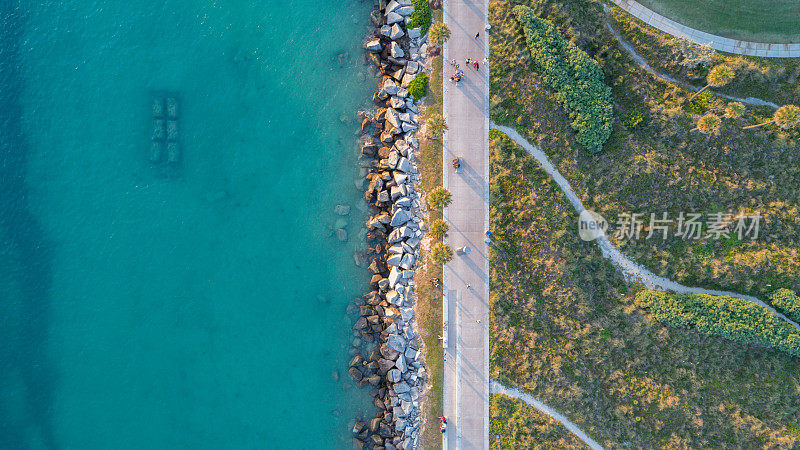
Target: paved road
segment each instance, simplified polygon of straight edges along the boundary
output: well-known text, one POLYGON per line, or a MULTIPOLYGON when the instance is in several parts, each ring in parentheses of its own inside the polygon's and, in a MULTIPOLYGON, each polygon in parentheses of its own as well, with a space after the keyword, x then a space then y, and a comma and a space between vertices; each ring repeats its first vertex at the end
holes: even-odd
POLYGON ((443 214, 451 226, 446 241, 455 249, 468 245, 472 252, 467 255, 458 254, 444 269, 448 337, 445 352, 444 411, 449 423, 443 442, 445 448, 474 449, 488 449, 489 399, 488 258, 485 232, 488 228, 488 136, 489 124, 487 112, 488 98, 488 73, 483 59, 489 55, 486 31, 488 0, 446 0, 444 6, 444 20, 452 33, 445 47, 444 84, 444 107, 448 130, 444 139, 444 185, 453 195, 453 201, 443 214), (454 69, 447 61, 458 60, 466 78, 459 87, 450 83, 449 78, 454 69), (463 173, 455 174, 450 163, 455 156, 463 157, 463 173), (466 58, 478 59, 480 66, 479 71, 465 65, 466 58))
POLYGON ((757 43, 727 38, 697 30, 678 23, 654 12, 634 0, 611 0, 618 6, 649 25, 673 36, 684 38, 703 45, 708 44, 714 49, 730 53, 762 57, 770 57, 787 58, 800 56, 800 44, 757 43))

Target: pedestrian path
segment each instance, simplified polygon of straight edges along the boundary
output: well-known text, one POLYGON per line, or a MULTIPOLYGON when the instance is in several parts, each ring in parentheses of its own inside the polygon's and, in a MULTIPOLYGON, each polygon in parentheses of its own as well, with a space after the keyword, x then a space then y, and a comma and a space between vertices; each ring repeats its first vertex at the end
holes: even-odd
POLYGON ((529 394, 514 388, 510 388, 506 387, 494 380, 491 381, 491 394, 500 394, 523 401, 523 402, 549 416, 560 423, 588 446, 591 450, 603 450, 602 446, 590 437, 576 425, 564 416, 544 403, 535 398, 529 394))
MULTIPOLYGON (((636 50, 630 43, 625 40, 619 32, 611 24, 606 17, 605 22, 606 27, 610 30, 621 46, 633 59, 638 64, 645 70, 658 78, 683 87, 696 92, 701 88, 678 80, 670 76, 656 71, 636 50)), ((753 97, 742 98, 729 95, 714 91, 714 95, 734 101, 756 106, 767 106, 776 109, 780 108, 778 104, 753 97)), ((607 14, 610 10, 609 6, 603 5, 607 14)))
POLYGON ((788 58, 800 57, 800 43, 790 44, 750 42, 727 38, 697 30, 681 24, 656 13, 634 0, 612 0, 614 4, 649 25, 673 36, 687 39, 702 45, 708 45, 716 50, 736 54, 761 57, 788 58))
MULTIPOLYGON (((751 296, 729 291, 724 291, 685 286, 669 279, 656 275, 627 257, 615 246, 611 243, 606 235, 602 234, 594 240, 600 248, 603 256, 607 258, 630 280, 635 280, 644 284, 647 289, 658 289, 679 293, 706 294, 718 296, 726 296, 743 299, 761 306, 800 331, 800 325, 757 298, 751 296)), ((538 147, 533 145, 512 128, 491 123, 491 128, 502 132, 532 155, 546 172, 550 175, 565 195, 579 215, 587 210, 569 183, 547 157, 545 153, 538 147)))
POLYGON ((444 357, 443 410, 448 423, 443 444, 448 449, 488 449, 489 403, 489 282, 488 254, 485 233, 488 229, 489 170, 488 151, 488 72, 483 60, 488 56, 488 41, 486 33, 489 0, 446 0, 443 6, 444 21, 451 33, 444 50, 445 61, 457 60, 465 74, 458 86, 448 81, 455 67, 445 64, 443 68, 444 91, 443 106, 448 128, 443 140, 443 184, 452 194, 452 202, 444 211, 444 217, 450 226, 446 241, 454 250, 468 246, 471 252, 456 254, 453 260, 444 266, 443 274, 448 334, 444 357), (455 174, 451 163, 454 157, 462 158, 462 170, 455 174), (477 60, 480 67, 467 66, 466 58, 477 60))

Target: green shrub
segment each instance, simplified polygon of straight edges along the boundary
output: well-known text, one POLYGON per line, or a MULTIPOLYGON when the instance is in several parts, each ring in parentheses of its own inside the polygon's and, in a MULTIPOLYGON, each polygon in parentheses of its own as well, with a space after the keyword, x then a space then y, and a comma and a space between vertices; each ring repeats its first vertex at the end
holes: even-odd
POLYGON ((411 19, 406 28, 409 29, 420 27, 423 36, 427 33, 432 21, 432 16, 428 1, 429 0, 412 0, 412 4, 414 9, 410 17, 411 19))
POLYGON ((714 102, 715 97, 712 92, 705 91, 694 98, 690 104, 690 108, 692 112, 697 113, 701 113, 706 111, 712 107, 714 102))
POLYGON ((636 294, 635 303, 641 307, 648 309, 656 319, 674 327, 694 327, 704 334, 717 336, 747 344, 753 344, 777 349, 800 358, 800 331, 759 305, 746 300, 724 296, 716 296, 704 294, 670 294, 658 291, 642 291, 636 294))
POLYGON ((413 80, 410 84, 408 90, 412 96, 414 101, 417 101, 426 95, 428 90, 429 80, 427 75, 423 73, 419 73, 413 80))
POLYGON ((645 124, 645 117, 643 113, 639 110, 635 110, 629 112, 623 120, 624 126, 630 130, 635 130, 639 128, 645 124))
POLYGON ((788 289, 779 289, 770 296, 770 304, 777 309, 782 312, 793 321, 800 322, 800 298, 795 293, 795 292, 788 289))
POLYGON ((578 144, 593 153, 599 152, 611 133, 613 124, 613 104, 610 88, 604 84, 604 74, 599 65, 573 43, 566 40, 551 22, 540 18, 528 7, 517 5, 512 12, 523 27, 528 48, 533 58, 534 66, 541 74, 544 81, 556 91, 556 99, 567 111, 571 120, 571 127, 576 131, 578 144))

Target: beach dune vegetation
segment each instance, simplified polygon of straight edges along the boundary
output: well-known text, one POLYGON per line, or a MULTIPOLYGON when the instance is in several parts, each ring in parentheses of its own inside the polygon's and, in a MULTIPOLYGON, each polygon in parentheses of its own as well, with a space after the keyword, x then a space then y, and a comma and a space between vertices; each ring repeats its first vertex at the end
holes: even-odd
POLYGON ((611 134, 613 123, 613 106, 611 89, 603 83, 605 76, 599 64, 573 43, 564 38, 552 22, 538 17, 530 8, 518 4, 512 11, 523 28, 528 49, 531 54, 534 66, 546 83, 556 91, 555 97, 564 107, 569 115, 572 129, 577 133, 576 140, 584 148, 593 153, 598 153, 611 134))
POLYGON ((778 349, 796 357, 800 357, 800 331, 765 308, 747 300, 725 296, 717 296, 705 294, 671 294, 659 291, 640 291, 635 298, 635 304, 650 311, 657 320, 677 328, 693 327, 704 334, 718 336, 742 343, 778 349))

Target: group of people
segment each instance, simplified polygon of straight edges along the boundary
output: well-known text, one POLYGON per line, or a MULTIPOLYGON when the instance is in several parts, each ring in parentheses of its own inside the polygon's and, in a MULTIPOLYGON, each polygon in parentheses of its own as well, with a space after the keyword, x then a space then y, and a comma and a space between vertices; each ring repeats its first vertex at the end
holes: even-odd
MULTIPOLYGON (((451 82, 459 83, 464 78, 464 72, 460 68, 460 66, 455 59, 451 61, 451 65, 455 68, 455 72, 450 77, 451 82)), ((467 66, 472 65, 475 70, 479 70, 479 61, 469 58, 465 60, 467 66)))
MULTIPOLYGON (((450 64, 454 67, 455 71, 450 77, 450 81, 457 84, 461 82, 464 77, 464 73, 461 69, 457 61, 453 59, 450 64)), ((466 62, 466 66, 472 65, 475 70, 479 70, 479 62, 476 60, 467 57, 466 62)), ((480 34, 479 32, 475 34, 475 40, 479 39, 480 34)))
POLYGON ((444 434, 446 430, 447 421, 446 417, 442 416, 440 419, 441 424, 440 427, 441 433, 444 434))
MULTIPOLYGON (((458 64, 454 64, 456 71, 450 78, 451 82, 455 82, 457 84, 462 81, 463 77, 463 71, 459 69, 459 65, 458 64)), ((453 62, 455 63, 455 59, 453 62)))

